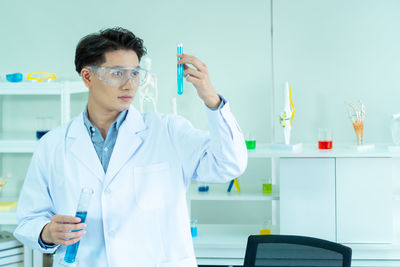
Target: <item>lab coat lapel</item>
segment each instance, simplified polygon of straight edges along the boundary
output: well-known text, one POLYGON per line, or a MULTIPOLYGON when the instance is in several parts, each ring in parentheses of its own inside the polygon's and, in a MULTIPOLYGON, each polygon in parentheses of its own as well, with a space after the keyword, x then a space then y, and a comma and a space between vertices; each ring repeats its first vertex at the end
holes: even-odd
POLYGON ((68 138, 75 139, 72 141, 71 150, 72 154, 80 160, 92 173, 96 175, 101 182, 103 182, 104 172, 103 168, 96 152, 93 144, 91 140, 88 132, 84 125, 83 116, 82 112, 81 115, 72 122, 70 130, 68 133, 68 138))
POLYGON ((119 129, 117 138, 111 157, 108 167, 106 175, 106 179, 105 183, 106 187, 112 181, 119 171, 140 146, 143 141, 137 133, 142 131, 146 129, 146 127, 141 114, 132 106, 130 106, 127 116, 124 121, 121 125, 119 129))

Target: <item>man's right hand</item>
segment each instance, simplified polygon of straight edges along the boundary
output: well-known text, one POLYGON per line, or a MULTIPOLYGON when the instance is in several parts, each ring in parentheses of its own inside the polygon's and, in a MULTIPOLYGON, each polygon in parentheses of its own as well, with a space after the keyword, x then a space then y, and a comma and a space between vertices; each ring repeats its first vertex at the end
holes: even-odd
POLYGON ((86 224, 80 223, 81 219, 79 217, 56 215, 54 215, 49 223, 45 225, 41 233, 40 237, 43 242, 48 245, 57 244, 67 246, 73 244, 79 241, 86 232, 87 231, 82 230, 86 228, 86 224))

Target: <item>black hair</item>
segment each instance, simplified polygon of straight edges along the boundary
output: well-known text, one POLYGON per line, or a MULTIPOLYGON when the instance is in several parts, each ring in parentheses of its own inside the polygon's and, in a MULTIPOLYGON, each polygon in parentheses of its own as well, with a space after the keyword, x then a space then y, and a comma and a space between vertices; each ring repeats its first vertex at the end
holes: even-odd
POLYGON ((97 33, 90 34, 82 38, 77 45, 75 55, 75 65, 76 71, 80 74, 83 67, 90 65, 99 65, 105 62, 105 53, 107 52, 119 50, 133 50, 137 55, 140 62, 142 56, 146 54, 147 51, 143 44, 143 40, 137 37, 129 30, 119 27, 102 30, 97 33))

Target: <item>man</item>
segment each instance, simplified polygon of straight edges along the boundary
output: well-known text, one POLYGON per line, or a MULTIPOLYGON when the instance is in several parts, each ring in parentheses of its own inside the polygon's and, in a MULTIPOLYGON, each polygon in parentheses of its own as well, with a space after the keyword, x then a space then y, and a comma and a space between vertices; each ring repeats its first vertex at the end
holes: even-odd
POLYGON ((67 246, 80 241, 77 259, 79 266, 98 267, 102 266, 175 267, 196 266, 191 236, 186 201, 186 191, 191 179, 210 182, 226 182, 242 174, 247 166, 247 152, 242 134, 229 108, 228 102, 218 95, 209 80, 207 66, 194 56, 183 54, 179 63, 184 64, 184 74, 189 82, 193 84, 205 105, 211 133, 195 130, 189 122, 179 116, 165 115, 156 113, 140 114, 131 104, 147 72, 139 67, 140 58, 146 53, 142 40, 129 31, 121 28, 112 28, 84 37, 77 46, 75 60, 76 69, 89 91, 87 107, 81 114, 66 125, 53 130, 42 138, 32 159, 19 200, 18 210, 19 224, 14 234, 24 244, 46 253, 56 252, 53 266, 58 266, 64 256, 67 246), (85 223, 81 223, 79 218, 74 217, 80 192, 82 187, 90 187, 94 191, 85 223))

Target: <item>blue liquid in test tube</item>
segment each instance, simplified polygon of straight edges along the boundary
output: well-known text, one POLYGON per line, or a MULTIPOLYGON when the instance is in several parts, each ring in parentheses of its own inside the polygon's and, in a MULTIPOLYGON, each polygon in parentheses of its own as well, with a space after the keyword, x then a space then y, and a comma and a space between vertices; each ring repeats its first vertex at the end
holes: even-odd
POLYGON ((191 236, 193 237, 197 237, 198 233, 197 231, 197 227, 191 227, 191 236))
POLYGON ((195 236, 196 238, 198 234, 197 225, 197 220, 191 220, 190 225, 191 236, 194 238, 195 236))
MULTIPOLYGON (((77 210, 75 216, 80 218, 81 220, 80 224, 81 223, 85 223, 87 215, 87 210, 89 206, 90 200, 93 194, 93 190, 90 188, 82 188, 80 197, 77 210)), ((75 263, 80 241, 68 246, 66 252, 63 263, 62 261, 60 265, 67 266, 74 266, 73 264, 75 263)))
MULTIPOLYGON (((64 259, 65 262, 70 263, 74 263, 78 249, 80 241, 78 241, 78 242, 68 246, 67 249, 64 259)), ((84 223, 86 219, 87 214, 86 210, 85 212, 82 212, 78 211, 75 216, 81 218, 81 223, 84 223)), ((76 231, 75 229, 74 233, 76 231)))
MULTIPOLYGON (((183 64, 178 64, 177 67, 177 93, 180 95, 182 95, 183 91, 183 64)), ((177 48, 177 54, 182 54, 183 52, 183 45, 182 43, 178 43, 177 48)), ((182 58, 178 57, 177 58, 178 61, 182 58)))

